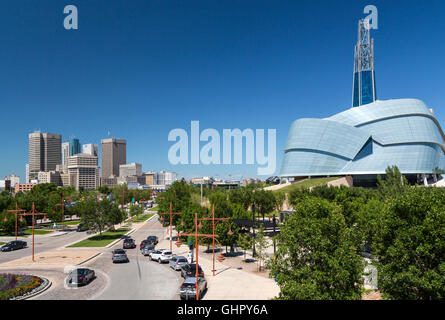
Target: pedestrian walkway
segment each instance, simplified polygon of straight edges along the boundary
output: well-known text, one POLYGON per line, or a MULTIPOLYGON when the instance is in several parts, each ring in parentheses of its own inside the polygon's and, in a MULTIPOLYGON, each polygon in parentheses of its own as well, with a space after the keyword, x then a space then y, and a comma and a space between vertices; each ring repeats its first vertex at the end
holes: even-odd
MULTIPOLYGON (((280 290, 276 282, 265 274, 261 276, 257 274, 233 267, 226 260, 233 259, 239 259, 239 257, 230 257, 222 262, 215 259, 215 276, 213 276, 213 263, 212 254, 207 254, 203 252, 208 248, 200 245, 199 250, 198 262, 203 270, 208 283, 208 290, 204 298, 210 300, 264 300, 271 299, 279 295, 280 290)), ((181 255, 187 258, 189 250, 187 245, 184 244, 178 248, 173 240, 172 248, 172 252, 177 255, 181 255)), ((157 248, 161 248, 170 249, 170 240, 163 239, 158 242, 157 248)), ((164 232, 165 236, 169 235, 169 228, 167 227, 164 232)), ((217 258, 220 253, 215 253, 217 258)), ((174 231, 173 236, 177 233, 174 231)))

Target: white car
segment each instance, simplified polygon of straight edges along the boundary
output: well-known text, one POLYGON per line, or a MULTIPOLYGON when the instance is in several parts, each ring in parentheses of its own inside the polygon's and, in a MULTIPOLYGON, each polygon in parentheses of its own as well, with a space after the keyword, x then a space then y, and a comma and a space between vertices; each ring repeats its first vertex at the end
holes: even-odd
POLYGON ((171 251, 164 249, 159 249, 161 250, 156 250, 151 253, 149 257, 150 260, 154 260, 161 264, 161 263, 166 262, 168 262, 172 257, 173 256, 171 251))

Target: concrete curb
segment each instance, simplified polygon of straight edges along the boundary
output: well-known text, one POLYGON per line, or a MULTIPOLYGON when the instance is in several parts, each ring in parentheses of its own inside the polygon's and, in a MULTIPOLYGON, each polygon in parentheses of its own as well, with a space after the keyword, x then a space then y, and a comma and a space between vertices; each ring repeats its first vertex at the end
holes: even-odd
POLYGON ((26 300, 30 298, 34 297, 40 294, 41 294, 49 289, 52 285, 52 281, 49 280, 49 279, 42 277, 38 276, 41 278, 47 280, 47 282, 48 282, 46 286, 40 290, 30 295, 17 299, 18 300, 26 300))
POLYGON ((99 252, 83 261, 75 265, 78 266, 79 266, 93 259, 102 254, 102 252, 99 252))

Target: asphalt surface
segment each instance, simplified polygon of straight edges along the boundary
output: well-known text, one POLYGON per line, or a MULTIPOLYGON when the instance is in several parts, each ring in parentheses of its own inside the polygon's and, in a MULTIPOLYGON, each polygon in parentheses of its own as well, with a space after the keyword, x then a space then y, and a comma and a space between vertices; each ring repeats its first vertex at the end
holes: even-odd
POLYGON ((116 248, 122 248, 122 241, 119 242, 92 262, 88 267, 95 269, 107 270, 107 274, 110 280, 109 284, 102 293, 94 298, 100 300, 109 299, 114 300, 118 299, 131 300, 179 300, 179 288, 182 281, 179 271, 175 271, 168 266, 168 263, 160 264, 154 261, 149 261, 148 257, 143 256, 139 249, 139 243, 150 235, 154 235, 161 239, 163 238, 163 232, 157 219, 152 219, 135 232, 130 235, 136 242, 138 248, 132 249, 126 249, 130 262, 126 263, 113 264, 111 251, 116 248))
MULTIPOLYGON (((70 229, 65 229, 66 232, 54 231, 54 235, 51 236, 47 235, 35 236, 34 252, 35 254, 42 253, 46 251, 53 250, 80 240, 85 238, 89 236, 86 231, 82 232, 77 232, 74 228, 70 229)), ((27 247, 22 249, 12 251, 4 252, 0 252, 0 263, 2 263, 32 255, 32 235, 27 237, 18 237, 18 240, 22 240, 27 242, 27 247)), ((15 237, 0 237, 0 241, 5 243, 10 241, 15 240, 15 237)))

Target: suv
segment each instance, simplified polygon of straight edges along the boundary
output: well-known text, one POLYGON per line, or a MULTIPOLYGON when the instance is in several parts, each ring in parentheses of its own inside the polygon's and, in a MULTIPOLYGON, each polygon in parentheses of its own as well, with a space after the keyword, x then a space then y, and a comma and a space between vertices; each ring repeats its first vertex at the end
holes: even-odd
POLYGON ((157 245, 158 243, 158 237, 156 236, 148 236, 147 239, 147 243, 152 243, 150 244, 157 245))
POLYGON ((155 252, 155 248, 154 246, 150 244, 147 244, 142 248, 141 253, 145 256, 150 255, 154 250, 155 252))
MULTIPOLYGON (((194 263, 192 264, 188 264, 184 265, 181 269, 181 277, 185 278, 190 277, 195 277, 196 275, 196 264, 194 263)), ((198 264, 198 277, 204 277, 204 273, 200 266, 198 264)))
POLYGON ((182 267, 188 263, 187 259, 183 256, 173 256, 170 260, 168 265, 176 271, 181 270, 182 267))
POLYGON ((164 249, 165 250, 157 250, 153 251, 150 255, 150 260, 154 260, 161 264, 161 263, 169 261, 172 257, 172 252, 164 249))
MULTIPOLYGON (((180 296, 181 300, 196 299, 196 277, 189 277, 184 280, 184 281, 180 288, 180 296)), ((207 281, 202 277, 198 277, 198 292, 199 298, 201 298, 203 294, 207 289, 207 281)))
POLYGON ((123 242, 123 249, 136 248, 136 245, 134 239, 130 238, 126 238, 123 242))
POLYGON ((140 250, 141 250, 147 245, 149 245, 148 240, 144 239, 146 240, 142 240, 140 244, 140 250))
POLYGON ((3 252, 6 251, 10 251, 20 249, 27 247, 27 243, 24 241, 19 240, 15 240, 7 243, 1 247, 1 251, 3 252))
POLYGON ((129 262, 129 260, 126 254, 125 250, 121 249, 116 249, 112 251, 113 256, 112 257, 112 261, 113 263, 120 262, 129 262))
POLYGON ((83 224, 79 224, 77 227, 76 231, 79 232, 85 231, 89 229, 88 228, 87 226, 83 224))

